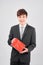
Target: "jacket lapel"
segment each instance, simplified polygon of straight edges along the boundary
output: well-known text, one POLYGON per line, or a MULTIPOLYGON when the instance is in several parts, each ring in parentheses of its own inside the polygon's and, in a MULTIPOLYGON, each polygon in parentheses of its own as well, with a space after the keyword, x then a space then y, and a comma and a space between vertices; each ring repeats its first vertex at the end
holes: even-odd
POLYGON ((24 38, 27 32, 28 24, 27 24, 23 34, 22 39, 24 38))
POLYGON ((20 40, 20 35, 19 24, 17 26, 17 35, 20 40))

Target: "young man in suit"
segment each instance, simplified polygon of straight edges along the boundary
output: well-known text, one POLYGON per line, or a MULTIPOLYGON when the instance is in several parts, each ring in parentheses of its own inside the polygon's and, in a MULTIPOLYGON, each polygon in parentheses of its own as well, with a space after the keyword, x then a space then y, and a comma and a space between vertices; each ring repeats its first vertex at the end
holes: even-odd
POLYGON ((11 39, 17 38, 25 44, 26 46, 22 52, 18 52, 17 50, 12 47, 12 49, 10 61, 10 65, 30 65, 30 58, 31 52, 36 46, 36 35, 35 28, 31 26, 26 22, 28 15, 27 11, 24 9, 19 9, 17 12, 17 16, 19 23, 19 24, 12 26, 10 32, 8 40, 8 43, 11 47, 11 42, 13 42, 13 40, 11 39))

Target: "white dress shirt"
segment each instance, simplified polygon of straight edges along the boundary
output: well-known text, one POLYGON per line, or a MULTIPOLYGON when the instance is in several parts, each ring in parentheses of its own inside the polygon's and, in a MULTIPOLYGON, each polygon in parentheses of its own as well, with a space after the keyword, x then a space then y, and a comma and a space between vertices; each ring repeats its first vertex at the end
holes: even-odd
POLYGON ((20 37, 22 38, 23 35, 21 34, 24 33, 25 28, 27 24, 26 22, 24 25, 25 26, 22 26, 20 23, 19 25, 20 37), (23 29, 22 33, 21 31, 21 27, 23 27, 23 29))

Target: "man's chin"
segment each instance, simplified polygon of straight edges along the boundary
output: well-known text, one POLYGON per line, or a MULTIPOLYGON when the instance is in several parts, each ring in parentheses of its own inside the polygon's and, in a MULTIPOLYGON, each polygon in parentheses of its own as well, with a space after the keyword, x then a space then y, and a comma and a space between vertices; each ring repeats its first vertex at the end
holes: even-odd
POLYGON ((22 21, 20 22, 23 24, 26 22, 22 21))

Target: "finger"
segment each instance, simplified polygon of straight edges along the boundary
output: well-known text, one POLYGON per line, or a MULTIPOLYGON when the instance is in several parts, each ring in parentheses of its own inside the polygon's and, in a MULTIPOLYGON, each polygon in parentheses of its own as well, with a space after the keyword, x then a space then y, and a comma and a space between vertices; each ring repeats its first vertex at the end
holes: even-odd
POLYGON ((19 53, 24 53, 24 51, 23 51, 19 53))

